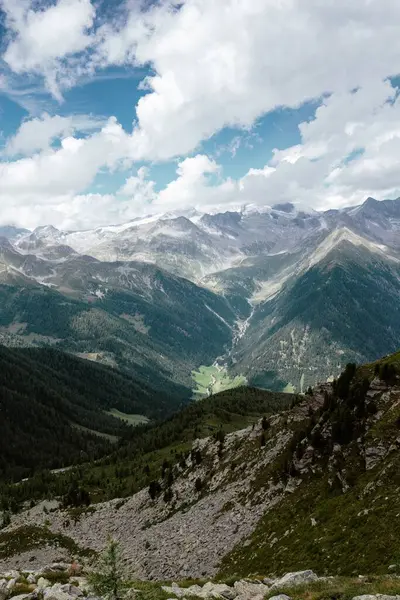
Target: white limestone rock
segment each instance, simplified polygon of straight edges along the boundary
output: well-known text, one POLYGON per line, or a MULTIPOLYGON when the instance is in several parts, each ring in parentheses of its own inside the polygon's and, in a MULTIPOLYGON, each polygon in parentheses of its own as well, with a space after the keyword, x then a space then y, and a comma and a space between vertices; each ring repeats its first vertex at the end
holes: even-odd
POLYGON ((279 589, 285 587, 289 587, 311 583, 318 580, 318 576, 311 570, 304 570, 306 571, 292 572, 285 574, 282 578, 277 580, 273 585, 271 589, 279 589))

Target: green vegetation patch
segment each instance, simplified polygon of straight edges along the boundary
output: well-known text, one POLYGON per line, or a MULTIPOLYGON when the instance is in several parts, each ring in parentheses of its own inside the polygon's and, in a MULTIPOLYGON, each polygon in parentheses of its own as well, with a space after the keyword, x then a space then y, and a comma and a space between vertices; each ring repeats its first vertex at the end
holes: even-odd
POLYGON ((118 409, 113 408, 109 411, 107 411, 107 414, 122 420, 130 425, 135 426, 142 424, 146 424, 150 421, 146 416, 138 414, 130 414, 119 411, 118 409))
POLYGON ((397 578, 389 577, 369 576, 362 579, 358 578, 337 577, 323 581, 318 581, 291 588, 286 587, 279 590, 275 590, 268 595, 267 599, 280 593, 288 595, 293 600, 350 600, 355 597, 363 595, 372 595, 381 594, 389 596, 397 596, 400 592, 400 582, 397 578))
POLYGON ((231 377, 225 367, 213 365, 209 366, 202 365, 198 371, 192 371, 192 377, 197 387, 193 389, 194 398, 197 399, 219 393, 227 390, 246 385, 247 381, 246 376, 238 375, 231 377))
POLYGON ((57 534, 44 527, 30 526, 24 526, 12 531, 7 531, 0 532, 0 559, 9 558, 17 554, 30 551, 45 546, 52 546, 58 549, 63 548, 69 552, 72 556, 91 556, 95 553, 91 549, 79 547, 74 540, 62 534, 57 534))

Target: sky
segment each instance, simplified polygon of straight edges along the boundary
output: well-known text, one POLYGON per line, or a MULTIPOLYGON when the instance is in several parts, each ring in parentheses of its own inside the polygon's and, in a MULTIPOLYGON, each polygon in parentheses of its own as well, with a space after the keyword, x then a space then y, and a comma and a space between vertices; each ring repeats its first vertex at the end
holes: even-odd
POLYGON ((196 208, 200 210, 227 210, 248 204, 263 206, 286 202, 321 210, 359 204, 369 196, 379 199, 400 197, 400 38, 398 31, 400 4, 396 0, 85 0, 0 0, 0 223, 32 228, 49 223, 63 229, 85 229, 124 222, 139 216, 196 208))

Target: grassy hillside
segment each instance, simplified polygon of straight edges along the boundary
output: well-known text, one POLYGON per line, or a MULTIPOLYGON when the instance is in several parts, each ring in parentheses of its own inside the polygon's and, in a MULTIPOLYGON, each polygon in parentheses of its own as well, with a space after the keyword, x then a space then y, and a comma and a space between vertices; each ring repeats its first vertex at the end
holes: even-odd
MULTIPOLYGON (((222 560, 221 569, 222 575, 265 573, 266 564, 270 574, 309 568, 324 574, 354 575, 372 573, 387 573, 388 565, 400 563, 400 352, 379 361, 361 367, 354 371, 349 367, 333 387, 333 393, 326 392, 321 405, 312 411, 306 421, 293 426, 293 437, 284 454, 271 470, 270 476, 281 485, 291 487, 291 493, 265 513, 248 542, 239 545, 222 560), (371 383, 378 374, 382 380, 371 383)), ((310 396, 310 405, 317 400, 310 396)))
POLYGON ((107 367, 87 361, 50 349, 8 349, 0 346, 0 479, 20 479, 39 469, 62 467, 94 458, 112 450, 110 439, 126 436, 129 430, 126 424, 108 413, 113 409, 129 414, 142 414, 155 419, 175 407, 172 399, 137 382, 132 378, 107 367))

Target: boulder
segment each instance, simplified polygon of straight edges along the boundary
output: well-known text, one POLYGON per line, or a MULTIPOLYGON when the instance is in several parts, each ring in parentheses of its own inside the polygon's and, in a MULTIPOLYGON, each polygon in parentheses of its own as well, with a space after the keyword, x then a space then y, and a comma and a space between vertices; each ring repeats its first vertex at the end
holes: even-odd
POLYGON ((15 588, 17 581, 14 577, 13 579, 10 579, 7 584, 7 590, 11 591, 10 592, 15 588))
POLYGON ((70 595, 53 586, 52 588, 45 588, 43 591, 43 596, 44 600, 75 600, 76 597, 70 595))
POLYGON ((204 596, 203 595, 203 588, 202 588, 198 585, 193 585, 191 586, 185 590, 187 596, 195 596, 200 598, 201 597, 206 597, 204 596))
POLYGON ((362 595, 354 597, 353 600, 399 600, 400 596, 393 596, 381 594, 371 595, 366 594, 368 595, 362 595))
POLYGON ((51 572, 53 573, 62 572, 67 572, 70 566, 69 564, 60 562, 56 562, 46 566, 42 569, 41 573, 43 574, 51 572))
POLYGON ((276 596, 272 596, 269 600, 290 600, 292 599, 288 596, 284 594, 280 594, 276 596))
POLYGON ((48 580, 41 576, 37 581, 37 588, 42 589, 43 589, 47 588, 51 586, 50 582, 48 580))
POLYGON ((61 585, 61 586, 60 590, 68 595, 76 598, 82 596, 83 596, 83 591, 77 587, 73 585, 68 583, 68 584, 61 585))
POLYGON ((241 580, 234 583, 234 588, 237 594, 240 598, 240 600, 249 600, 261 595, 263 597, 268 593, 269 589, 265 584, 261 583, 257 583, 241 580))
POLYGON ((305 570, 307 571, 291 572, 286 574, 280 579, 276 580, 272 586, 271 590, 300 585, 306 584, 314 582, 318 580, 318 576, 311 570, 305 570))
POLYGON ((169 594, 174 596, 177 598, 183 598, 187 592, 187 590, 185 589, 180 588, 176 583, 172 583, 171 586, 162 586, 162 590, 169 594))
POLYGON ((27 582, 30 584, 36 584, 36 577, 33 573, 29 573, 27 577, 27 582))
POLYGON ((0 600, 5 600, 8 596, 9 593, 7 587, 7 583, 8 583, 6 579, 1 579, 0 582, 0 600))
POLYGON ((4 574, 4 577, 8 579, 16 579, 16 580, 20 577, 20 573, 16 570, 10 570, 4 574))
POLYGON ((218 598, 216 599, 224 598, 228 600, 234 600, 238 594, 236 590, 232 588, 225 584, 219 584, 208 582, 202 588, 200 597, 207 598, 218 598))

